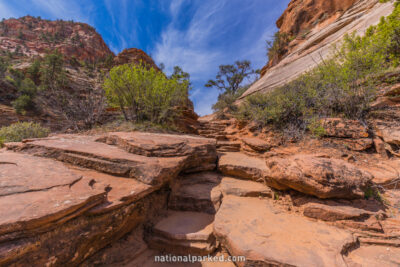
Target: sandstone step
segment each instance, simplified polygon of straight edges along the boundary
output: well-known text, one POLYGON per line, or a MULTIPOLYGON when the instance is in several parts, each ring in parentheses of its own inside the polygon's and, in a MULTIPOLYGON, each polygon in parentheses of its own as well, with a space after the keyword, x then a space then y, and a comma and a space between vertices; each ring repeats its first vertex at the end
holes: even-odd
POLYGON ((173 157, 186 156, 196 154, 203 154, 211 152, 215 146, 215 142, 200 137, 185 135, 162 134, 139 132, 114 132, 97 139, 96 141, 103 142, 111 145, 115 145, 131 153, 151 157, 173 157))
POLYGON ((243 138, 241 139, 246 149, 252 151, 259 153, 261 153, 265 152, 271 148, 270 144, 264 140, 254 137, 246 137, 248 138, 243 138))
POLYGON ((170 211, 167 217, 163 219, 154 226, 152 235, 149 237, 148 242, 151 248, 160 250, 166 252, 177 254, 207 255, 215 250, 215 239, 213 233, 213 224, 214 216, 206 213, 182 211, 170 211))
POLYGON ((318 203, 309 203, 305 205, 303 215, 308 217, 328 221, 348 220, 363 219, 369 218, 373 214, 373 212, 362 209, 356 207, 352 207, 347 205, 335 204, 330 205, 318 203))
POLYGON ((168 205, 170 209, 186 211, 196 211, 214 214, 219 207, 222 195, 218 187, 220 181, 220 177, 217 173, 209 172, 203 172, 185 176, 178 179, 172 187, 172 192, 171 192, 168 205))
POLYGON ((217 141, 217 150, 221 152, 239 152, 241 147, 241 143, 236 141, 217 141))
POLYGON ((192 170, 213 170, 215 167, 216 157, 216 150, 215 141, 199 137, 172 135, 158 135, 130 133, 112 133, 104 137, 76 135, 59 135, 43 139, 39 139, 31 140, 23 144, 22 147, 15 147, 16 150, 34 154, 40 156, 52 158, 70 163, 82 167, 93 169, 114 175, 122 176, 136 179, 147 184, 159 184, 165 182, 169 177, 174 176, 183 171, 192 170), (119 144, 122 148, 118 147, 113 141, 108 139, 112 137, 116 139, 119 144), (109 144, 99 141, 104 138, 112 144, 109 144), (152 142, 152 138, 160 138, 160 140, 152 142))
POLYGON ((253 180, 258 181, 263 180, 264 174, 267 170, 266 164, 264 160, 259 158, 249 156, 243 153, 235 152, 229 152, 223 153, 219 156, 218 170, 224 175, 253 180))
POLYGON ((220 186, 221 190, 224 195, 232 195, 242 197, 273 197, 273 191, 267 186, 261 183, 246 180, 242 180, 229 177, 223 177, 220 186))

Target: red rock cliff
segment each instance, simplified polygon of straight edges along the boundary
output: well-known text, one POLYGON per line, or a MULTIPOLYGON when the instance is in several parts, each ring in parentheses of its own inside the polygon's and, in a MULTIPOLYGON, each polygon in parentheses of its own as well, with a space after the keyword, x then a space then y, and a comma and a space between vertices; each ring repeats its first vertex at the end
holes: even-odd
POLYGON ((117 65, 125 64, 130 63, 137 63, 141 62, 147 65, 148 66, 152 67, 157 70, 160 70, 154 62, 152 58, 143 51, 143 50, 135 48, 128 48, 130 49, 125 49, 114 58, 114 64, 117 65))
POLYGON ((287 33, 293 36, 298 35, 301 31, 306 31, 320 24, 337 18, 350 8, 357 0, 293 0, 289 3, 288 7, 277 21, 276 23, 281 32, 287 33))
POLYGON ((14 52, 18 52, 22 55, 30 57, 38 55, 42 55, 51 50, 57 49, 67 58, 75 57, 79 60, 93 61, 105 58, 110 55, 114 56, 99 34, 97 33, 95 29, 87 24, 70 21, 64 21, 60 20, 54 21, 45 20, 29 16, 26 16, 18 19, 11 19, 3 20, 0 24, 0 49, 4 51, 14 52))

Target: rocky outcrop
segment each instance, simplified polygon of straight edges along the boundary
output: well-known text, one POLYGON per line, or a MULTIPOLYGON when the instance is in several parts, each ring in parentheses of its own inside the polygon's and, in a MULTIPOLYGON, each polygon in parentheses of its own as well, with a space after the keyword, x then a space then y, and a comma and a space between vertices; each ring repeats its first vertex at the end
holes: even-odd
POLYGON ((341 41, 345 34, 355 32, 362 35, 368 27, 378 23, 381 17, 389 15, 393 9, 393 2, 380 3, 380 0, 364 0, 356 1, 352 0, 340 1, 333 0, 327 1, 301 1, 293 0, 289 5, 283 16, 278 20, 278 24, 281 28, 281 32, 286 32, 294 35, 295 39, 290 42, 287 49, 288 53, 274 66, 268 65, 262 70, 263 76, 246 91, 241 97, 241 99, 249 95, 259 92, 265 93, 290 81, 319 64, 323 58, 328 58, 331 54, 332 45, 341 41))
MULTIPOLYGON (((199 169, 212 170, 215 166, 216 157, 215 148, 215 141, 189 136, 160 135, 154 134, 152 140, 160 140, 151 148, 146 134, 135 133, 125 134, 120 133, 119 138, 126 138, 125 143, 133 139, 152 151, 159 151, 159 156, 150 157, 128 152, 128 147, 102 143, 95 140, 105 140, 109 137, 69 135, 55 136, 45 139, 27 140, 22 143, 7 143, 8 151, 0 150, 0 266, 16 265, 21 266, 39 265, 64 266, 76 266, 106 246, 155 219, 161 215, 160 213, 167 204, 167 194, 164 189, 167 183, 175 179, 179 173, 199 169), (186 143, 188 151, 179 150, 174 157, 168 147, 172 143, 186 143), (163 139, 165 143, 165 154, 159 150, 163 139), (195 155, 202 146, 207 153, 195 155)), ((212 238, 209 243, 212 249, 212 238)))
POLYGON ((114 56, 99 34, 95 30, 94 28, 84 23, 80 23, 71 21, 64 21, 60 20, 54 21, 46 20, 29 16, 25 16, 18 19, 11 19, 3 20, 0 24, 0 48, 5 51, 14 52, 28 57, 41 56, 48 52, 56 49, 63 54, 65 58, 70 59, 73 57, 79 60, 90 61, 92 62, 104 59, 108 56, 114 56))
POLYGON ((296 37, 301 31, 305 32, 312 28, 328 22, 333 21, 339 17, 357 2, 357 0, 333 0, 327 1, 319 0, 315 1, 311 0, 304 1, 296 0, 292 0, 285 11, 277 21, 276 24, 281 33, 285 33, 296 37))
POLYGON ((365 192, 370 184, 373 177, 370 173, 364 171, 344 161, 336 159, 329 159, 307 155, 300 154, 285 158, 274 157, 267 160, 268 171, 266 175, 268 182, 272 184, 277 183, 278 187, 285 188, 285 187, 294 189, 303 193, 316 196, 320 198, 343 198, 348 199, 364 197, 365 192))
MULTIPOLYGON (((313 146, 271 147, 269 151, 251 156, 238 152, 219 152, 218 173, 214 171, 217 161, 217 140, 191 136, 134 132, 128 133, 116 132, 100 136, 70 135, 58 135, 42 139, 25 140, 21 143, 6 143, 8 150, 0 150, 0 241, 0 266, 16 265, 21 266, 41 265, 60 266, 152 266, 156 255, 176 255, 245 256, 246 260, 237 257, 236 266, 351 266, 358 263, 390 262, 390 251, 400 244, 400 214, 396 208, 400 199, 398 187, 398 160, 375 157, 364 152, 357 152, 350 164, 339 150, 332 148, 319 148, 319 153, 312 153, 313 146), (370 256, 364 254, 371 246, 375 248, 370 256)), ((225 262, 229 267, 233 262, 225 262)))
POLYGON ((114 58, 113 61, 114 65, 119 65, 131 63, 136 64, 143 64, 147 66, 155 69, 159 71, 161 71, 160 70, 154 62, 152 58, 143 51, 143 50, 135 48, 128 48, 130 49, 125 49, 114 58))

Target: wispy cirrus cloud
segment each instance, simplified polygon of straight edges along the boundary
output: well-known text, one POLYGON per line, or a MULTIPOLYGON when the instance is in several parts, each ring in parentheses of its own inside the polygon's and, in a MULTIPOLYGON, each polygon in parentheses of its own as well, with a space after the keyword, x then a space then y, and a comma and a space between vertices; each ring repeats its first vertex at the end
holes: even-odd
POLYGON ((191 1, 189 11, 186 4, 190 1, 180 0, 173 0, 170 5, 171 21, 161 34, 160 38, 152 50, 153 58, 159 63, 164 63, 167 72, 172 72, 173 66, 178 65, 191 74, 195 88, 191 95, 196 111, 202 115, 210 113, 212 104, 216 102, 219 92, 213 89, 203 87, 207 80, 213 78, 218 70, 218 66, 222 64, 230 64, 237 60, 247 59, 251 60, 255 69, 263 66, 267 60, 265 50, 265 41, 271 38, 276 28, 274 22, 279 16, 287 5, 289 0, 276 2, 272 0, 255 0, 251 1, 227 0, 215 1, 211 0, 191 1), (188 21, 181 21, 188 16, 192 18, 188 21), (181 25, 186 23, 186 27, 181 25))
POLYGON ((210 113, 212 104, 216 102, 219 91, 203 87, 207 80, 213 78, 218 70, 218 66, 222 64, 230 64, 237 60, 247 59, 251 60, 255 68, 261 68, 266 62, 265 40, 271 38, 276 28, 274 23, 286 7, 290 0, 253 0, 249 1, 237 0, 171 0, 167 1, 153 0, 22 0, 15 1, 7 0, 0 0, 0 18, 18 17, 26 15, 41 16, 48 19, 59 19, 80 21, 88 23, 96 28, 114 53, 118 53, 125 48, 134 47, 143 49, 155 59, 156 63, 165 63, 167 73, 172 71, 174 65, 178 65, 191 74, 194 87, 191 97, 194 102, 196 111, 202 115, 210 113))

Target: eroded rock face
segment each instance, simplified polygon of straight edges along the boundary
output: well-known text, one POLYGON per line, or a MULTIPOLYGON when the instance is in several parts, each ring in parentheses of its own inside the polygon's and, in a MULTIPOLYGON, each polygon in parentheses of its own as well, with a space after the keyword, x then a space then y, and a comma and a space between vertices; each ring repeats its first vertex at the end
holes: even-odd
POLYGON ((43 55, 50 50, 57 50, 70 60, 73 57, 80 60, 96 61, 100 59, 104 59, 108 56, 114 56, 99 34, 90 26, 84 23, 71 22, 67 21, 52 21, 36 18, 30 16, 26 16, 18 19, 10 19, 4 20, 0 26, 0 48, 12 52, 20 46, 20 52, 27 56, 32 56, 43 55))
POLYGON ((351 7, 357 0, 332 0, 328 1, 320 0, 315 1, 311 0, 304 1, 296 0, 292 0, 289 4, 287 8, 276 23, 281 32, 296 36, 300 32, 314 27, 318 24, 320 24, 330 20, 335 19, 341 15, 351 7))
POLYGON ((309 0, 305 1, 295 0, 289 6, 287 10, 278 22, 283 32, 291 32, 297 35, 295 39, 289 44, 287 49, 288 53, 283 57, 269 65, 266 66, 262 71, 263 76, 244 93, 241 98, 243 98, 256 92, 266 93, 290 81, 319 64, 324 58, 328 58, 331 54, 332 50, 332 45, 341 41, 345 34, 355 32, 362 35, 369 26, 377 24, 382 16, 387 16, 393 11, 393 2, 382 3, 378 0, 363 0, 359 1, 349 0, 344 1, 336 0, 326 1, 322 0, 314 1, 309 0))
POLYGON ((327 118, 320 121, 324 129, 326 136, 342 138, 351 138, 356 139, 369 137, 368 128, 360 123, 362 122, 355 120, 350 120, 339 118, 327 118))
POLYGON ((357 167, 342 160, 317 157, 310 155, 300 155, 291 156, 284 158, 274 157, 267 160, 267 165, 269 169, 266 175, 267 183, 273 184, 277 183, 285 187, 293 189, 303 193, 316 196, 320 198, 342 198, 346 199, 359 198, 363 197, 365 191, 368 187, 373 177, 371 174, 358 168, 357 167))
POLYGON ((325 224, 311 221, 293 214, 287 214, 275 208, 269 201, 255 198, 244 198, 232 196, 224 197, 223 203, 215 218, 214 225, 214 232, 218 240, 223 243, 231 255, 240 256, 246 256, 246 263, 236 263, 240 266, 329 266, 346 266, 341 254, 346 251, 348 247, 354 244, 356 240, 351 233, 325 224))
POLYGON ((125 49, 115 57, 113 61, 115 65, 119 65, 131 63, 136 64, 143 64, 156 70, 160 71, 160 70, 154 62, 152 58, 146 54, 143 50, 135 48, 128 48, 130 49, 125 49))
MULTIPOLYGON (((129 146, 120 146, 96 141, 108 137, 71 135, 59 135, 43 139, 27 140, 22 143, 6 145, 17 152, 0 150, 0 266, 8 266, 14 264, 18 266, 29 266, 33 263, 42 266, 76 266, 101 249, 139 227, 156 219, 167 206, 167 183, 174 179, 181 172, 199 168, 210 168, 207 164, 211 158, 214 164, 211 168, 215 167, 216 156, 215 140, 185 136, 163 135, 153 135, 153 140, 159 140, 151 145, 146 134, 125 133, 118 136, 127 144, 135 138, 135 142, 143 142, 143 146, 150 151, 158 151, 158 157, 149 157, 128 152, 129 146), (185 143, 187 151, 176 150, 176 155, 172 156, 170 144, 185 143)), ((141 245, 131 249, 132 254, 142 250, 141 245)))

